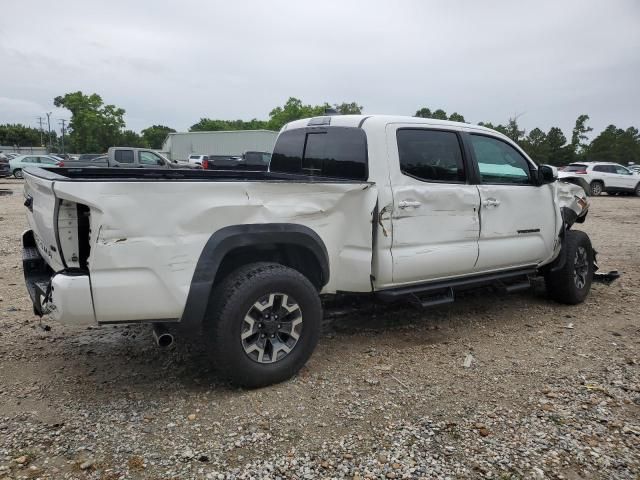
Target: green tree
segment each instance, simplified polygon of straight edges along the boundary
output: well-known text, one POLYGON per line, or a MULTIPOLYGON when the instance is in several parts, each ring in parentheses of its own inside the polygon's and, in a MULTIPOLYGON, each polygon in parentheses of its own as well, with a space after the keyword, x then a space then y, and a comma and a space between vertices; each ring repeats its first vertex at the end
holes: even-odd
POLYGON ((121 133, 116 146, 136 147, 141 148, 146 148, 150 147, 144 137, 134 131, 130 130, 125 130, 121 132, 121 133))
POLYGON ((431 118, 442 120, 446 120, 448 119, 447 115, 445 111, 441 109, 439 109, 434 111, 432 116, 431 118))
POLYGON ((535 128, 530 131, 526 138, 519 143, 522 147, 533 160, 540 164, 544 164, 549 162, 549 146, 547 140, 547 136, 540 128, 535 128))
POLYGON ((279 106, 274 108, 269 115, 268 128, 272 130, 278 130, 287 123, 298 119, 322 115, 325 111, 326 108, 331 108, 331 106, 327 103, 315 106, 309 105, 304 105, 301 100, 300 100, 291 96, 282 107, 279 106))
POLYGON ((576 120, 572 133, 571 145, 574 151, 577 156, 582 156, 588 146, 587 142, 588 138, 587 134, 593 130, 592 127, 586 126, 586 122, 589 120, 589 116, 585 114, 581 114, 576 120))
POLYGON ((201 118, 200 121, 190 127, 189 131, 210 131, 233 130, 250 130, 265 129, 268 127, 266 121, 254 119, 248 121, 238 120, 225 120, 205 118, 201 118))
POLYGON ((334 105, 336 110, 342 115, 353 114, 362 114, 363 107, 354 102, 349 103, 343 102, 343 103, 334 105))
POLYGON ((614 125, 609 125, 592 141, 585 153, 588 159, 594 161, 608 161, 626 164, 630 162, 640 163, 640 136, 637 128, 631 126, 625 130, 618 128, 614 125))
POLYGON ((125 110, 114 105, 105 105, 99 94, 85 95, 79 91, 56 97, 54 101, 54 106, 68 109, 71 113, 71 119, 69 123, 68 149, 80 153, 93 152, 97 153, 106 151, 110 146, 114 146, 120 138, 121 132, 125 125, 124 118, 125 110))
POLYGON ((432 118, 432 114, 433 115, 430 109, 428 108, 421 108, 416 112, 414 116, 416 117, 427 118, 432 118))
MULTIPOLYGON (((0 145, 11 146, 16 145, 20 147, 35 147, 49 144, 48 143, 48 132, 42 133, 42 145, 41 142, 41 134, 40 130, 20 124, 5 124, 0 126, 0 145)), ((52 139, 55 144, 57 136, 55 131, 52 131, 52 139)))
POLYGON ((448 119, 451 121, 466 123, 465 122, 464 116, 456 112, 454 112, 454 113, 450 115, 448 119))
POLYGON ((161 125, 154 125, 142 130, 141 133, 142 137, 149 148, 158 149, 162 148, 163 143, 168 134, 177 131, 169 127, 161 125))

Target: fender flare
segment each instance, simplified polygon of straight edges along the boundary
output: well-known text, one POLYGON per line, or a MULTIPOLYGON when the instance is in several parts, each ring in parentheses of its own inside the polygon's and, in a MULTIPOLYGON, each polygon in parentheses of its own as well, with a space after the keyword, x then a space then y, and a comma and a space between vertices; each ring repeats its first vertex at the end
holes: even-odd
POLYGON ((324 243, 318 234, 310 228, 299 224, 277 223, 267 224, 248 224, 227 226, 217 231, 210 236, 201 253, 194 272, 182 317, 181 322, 191 326, 200 325, 204 318, 216 275, 222 261, 229 252, 236 248, 276 244, 285 244, 301 246, 310 251, 320 265, 322 287, 328 283, 330 273, 328 252, 324 243))

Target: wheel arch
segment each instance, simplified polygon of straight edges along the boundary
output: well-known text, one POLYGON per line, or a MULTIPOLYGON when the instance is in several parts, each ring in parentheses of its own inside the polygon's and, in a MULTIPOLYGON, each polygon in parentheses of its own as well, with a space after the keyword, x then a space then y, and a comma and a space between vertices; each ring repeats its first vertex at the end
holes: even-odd
POLYGON ((319 291, 328 283, 330 272, 328 252, 324 243, 318 234, 310 228, 302 225, 283 223, 272 223, 268 224, 255 224, 235 225, 222 228, 210 236, 201 253, 194 272, 181 321, 189 325, 200 325, 206 313, 212 288, 225 276, 236 268, 246 264, 261 261, 274 261, 295 269, 307 277, 319 291))

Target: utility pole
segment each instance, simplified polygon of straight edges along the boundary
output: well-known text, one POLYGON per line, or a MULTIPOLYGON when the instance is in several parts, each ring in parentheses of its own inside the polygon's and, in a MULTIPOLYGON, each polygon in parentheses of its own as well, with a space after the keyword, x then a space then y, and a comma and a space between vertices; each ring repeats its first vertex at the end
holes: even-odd
POLYGON ((65 153, 65 142, 64 144, 65 138, 65 124, 66 120, 64 119, 60 119, 62 136, 62 146, 61 144, 62 150, 62 155, 66 154, 65 153))
POLYGON ((40 116, 37 116, 39 117, 35 117, 38 119, 40 128, 40 145, 43 146, 43 122, 44 118, 40 116))
POLYGON ((49 153, 51 153, 52 145, 51 133, 50 116, 52 113, 53 112, 48 112, 46 113, 47 119, 48 129, 49 145, 49 149, 48 147, 49 153))

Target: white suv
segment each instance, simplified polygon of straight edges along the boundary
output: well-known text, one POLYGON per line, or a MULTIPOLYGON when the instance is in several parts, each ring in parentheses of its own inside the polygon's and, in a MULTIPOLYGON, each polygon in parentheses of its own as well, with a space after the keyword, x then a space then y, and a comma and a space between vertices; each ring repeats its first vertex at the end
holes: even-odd
POLYGON ((640 197, 640 175, 619 164, 607 162, 583 162, 581 163, 572 163, 559 172, 559 178, 564 181, 577 184, 581 186, 591 195, 596 196, 604 192, 609 194, 628 193, 634 194, 640 197))

